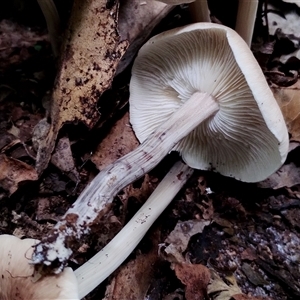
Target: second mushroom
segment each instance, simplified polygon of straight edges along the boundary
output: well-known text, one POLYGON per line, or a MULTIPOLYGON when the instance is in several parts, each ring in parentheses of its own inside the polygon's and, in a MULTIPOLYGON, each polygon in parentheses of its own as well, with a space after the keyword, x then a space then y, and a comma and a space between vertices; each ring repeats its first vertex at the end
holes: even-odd
POLYGON ((67 262, 77 245, 76 240, 87 234, 99 215, 120 189, 139 178, 154 167, 171 151, 179 151, 184 161, 192 168, 214 171, 247 182, 256 182, 264 179, 276 171, 285 161, 288 150, 288 133, 282 114, 258 64, 248 46, 236 32, 225 26, 209 23, 199 23, 162 33, 152 38, 142 47, 133 66, 130 87, 130 111, 132 125, 137 136, 142 143, 137 149, 117 161, 99 173, 95 179, 91 182, 53 230, 35 249, 32 260, 36 264, 51 265, 53 261, 60 263, 60 267, 54 271, 59 272, 67 262))

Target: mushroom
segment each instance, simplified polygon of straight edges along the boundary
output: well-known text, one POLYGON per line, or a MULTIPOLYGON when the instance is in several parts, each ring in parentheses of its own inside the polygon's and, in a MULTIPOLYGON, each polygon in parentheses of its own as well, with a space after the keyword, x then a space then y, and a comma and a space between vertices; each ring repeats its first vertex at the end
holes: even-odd
POLYGON ((61 274, 48 276, 36 280, 35 275, 34 266, 29 264, 34 245, 39 241, 32 239, 26 239, 22 240, 15 236, 3 234, 5 235, 0 235, 0 255, 1 259, 0 268, 0 272, 1 276, 0 281, 0 299, 6 300, 13 299, 21 299, 25 300, 30 299, 78 299, 77 280, 71 268, 66 268, 61 274))
POLYGON ((133 66, 130 87, 130 106, 131 122, 137 136, 142 143, 138 148, 101 171, 87 187, 50 234, 35 248, 32 259, 35 264, 51 265, 53 261, 60 262, 60 268, 53 270, 58 273, 66 263, 76 245, 76 240, 88 233, 91 227, 119 190, 140 177, 157 165, 170 151, 179 151, 183 159, 190 167, 205 170, 212 170, 245 182, 255 182, 263 180, 276 171, 285 161, 288 150, 288 133, 282 114, 258 64, 248 46, 236 32, 226 26, 210 23, 197 23, 160 34, 152 38, 141 48, 133 66))
POLYGON ((137 245, 157 218, 183 186, 194 171, 185 164, 181 162, 177 162, 159 184, 155 190, 143 206, 118 234, 114 238, 109 244, 93 257, 73 272, 71 268, 65 268, 62 274, 52 276, 44 277, 40 280, 35 279, 35 274, 34 267, 29 264, 29 258, 32 252, 32 246, 40 241, 32 239, 26 239, 22 240, 14 236, 8 235, 0 235, 0 255, 2 258, 0 268, 1 275, 0 284, 0 299, 53 299, 81 299, 87 295, 114 271, 127 258, 137 245), (18 293, 18 297, 15 298, 16 293, 18 293), (121 246, 123 251, 119 251, 121 246))
POLYGON ((55 3, 51 0, 37 0, 37 1, 44 16, 46 21, 48 31, 52 49, 54 55, 56 58, 59 54, 60 40, 60 19, 55 3))
POLYGON ((236 25, 235 29, 246 42, 250 47, 252 39, 254 29, 256 16, 258 5, 259 0, 239 0, 238 10, 237 14, 236 25))
POLYGON ((185 163, 177 162, 163 179, 142 207, 114 238, 99 252, 75 271, 78 282, 79 293, 79 297, 83 298, 95 288, 115 270, 119 267, 135 248, 155 221, 179 191, 193 173, 193 169, 189 168, 185 163))

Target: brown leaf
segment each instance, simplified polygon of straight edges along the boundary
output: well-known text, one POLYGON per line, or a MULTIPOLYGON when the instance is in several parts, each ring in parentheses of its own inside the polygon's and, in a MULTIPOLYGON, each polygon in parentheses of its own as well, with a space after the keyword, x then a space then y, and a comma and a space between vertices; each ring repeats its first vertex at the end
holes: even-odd
POLYGON ((38 179, 37 173, 34 168, 27 164, 23 162, 7 156, 1 153, 0 158, 0 185, 3 189, 8 191, 10 195, 14 193, 18 188, 20 183, 26 181, 33 181, 38 179))
POLYGON ((113 78, 115 74, 116 68, 127 47, 127 42, 118 43, 120 39, 117 28, 118 2, 114 1, 112 5, 107 5, 107 0, 99 0, 85 1, 75 0, 73 6, 72 13, 62 49, 63 54, 61 58, 60 67, 52 95, 51 118, 51 126, 48 134, 40 145, 38 152, 36 166, 39 174, 45 169, 50 159, 51 154, 54 148, 56 138, 59 130, 66 122, 81 122, 91 129, 99 119, 101 114, 98 110, 97 103, 102 93, 110 87, 113 78))
POLYGON ((175 228, 169 235, 165 241, 165 243, 169 244, 164 250, 165 253, 169 255, 169 260, 173 261, 180 262, 184 261, 182 254, 186 249, 188 245, 190 238, 194 235, 203 231, 204 227, 209 225, 210 221, 189 220, 184 222, 178 221, 178 222, 175 228))
POLYGON ((75 182, 79 182, 79 174, 76 169, 70 146, 70 142, 68 138, 64 137, 59 140, 56 147, 51 159, 51 162, 64 173, 72 180, 75 182))
POLYGON ((114 124, 109 133, 98 146, 91 159, 95 163, 99 170, 101 170, 121 157, 135 149, 139 144, 139 143, 130 125, 129 120, 129 113, 126 113, 123 117, 114 124))
POLYGON ((257 183, 258 187, 264 188, 268 188, 277 189, 284 187, 291 187, 300 184, 300 168, 299 168, 293 163, 289 163, 291 164, 284 165, 276 172, 274 173, 265 180, 264 181, 257 183))
POLYGON ((180 280, 186 287, 185 296, 187 300, 199 300, 207 298, 207 286, 210 280, 210 271, 204 266, 200 264, 194 264, 180 263, 175 265, 175 271, 176 275, 180 280))
POLYGON ((275 97, 281 109, 290 134, 292 139, 290 140, 300 142, 300 90, 292 88, 272 88, 275 97))
POLYGON ((250 248, 246 248, 241 254, 241 259, 244 260, 252 261, 258 258, 257 257, 257 256, 254 250, 255 249, 250 248))
POLYGON ((151 239, 152 244, 157 246, 152 247, 148 253, 138 255, 135 259, 130 261, 121 267, 117 272, 110 284, 107 288, 105 296, 103 300, 128 299, 132 300, 136 300, 145 299, 146 294, 150 284, 155 272, 154 265, 158 258, 157 255, 157 247, 159 240, 160 230, 158 229, 152 234, 151 239))

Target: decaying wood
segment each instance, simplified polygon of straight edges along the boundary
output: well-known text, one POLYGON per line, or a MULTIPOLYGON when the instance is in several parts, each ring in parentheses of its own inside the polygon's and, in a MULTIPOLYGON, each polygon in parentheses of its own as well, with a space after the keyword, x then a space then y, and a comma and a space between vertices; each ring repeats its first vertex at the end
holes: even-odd
POLYGON ((118 2, 108 2, 105 0, 93 0, 85 1, 75 0, 73 5, 70 23, 65 37, 63 46, 59 72, 57 76, 52 96, 51 111, 48 120, 51 125, 47 136, 40 144, 37 155, 36 168, 39 174, 46 168, 55 145, 58 132, 63 125, 68 122, 82 122, 89 128, 93 127, 100 117, 100 113, 97 108, 97 103, 101 94, 110 87, 113 78, 119 61, 125 52, 128 44, 126 41, 120 43, 120 38, 117 27, 118 9, 118 2))
POLYGON ((109 88, 115 75, 123 71, 129 64, 142 44, 148 37, 152 30, 173 7, 153 0, 145 2, 137 0, 121 0, 120 16, 118 21, 118 1, 112 2, 104 0, 98 1, 93 0, 85 1, 75 0, 74 3, 69 27, 65 35, 59 72, 57 76, 52 95, 52 104, 48 120, 51 125, 48 134, 41 142, 37 154, 36 169, 40 175, 47 166, 54 148, 58 133, 61 127, 66 123, 72 122, 76 123, 81 122, 91 129, 101 117, 101 109, 96 106, 103 92, 109 88))

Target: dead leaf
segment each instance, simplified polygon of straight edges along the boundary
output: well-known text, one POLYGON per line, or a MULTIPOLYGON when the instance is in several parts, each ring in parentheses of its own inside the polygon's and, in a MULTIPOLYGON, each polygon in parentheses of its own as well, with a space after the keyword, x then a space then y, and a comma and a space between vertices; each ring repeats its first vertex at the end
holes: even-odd
POLYGON ((9 195, 12 195, 18 188, 20 183, 27 181, 34 181, 38 179, 37 173, 34 168, 27 164, 19 160, 12 158, 8 157, 2 153, 0 156, 0 186, 5 190, 9 192, 9 195))
POLYGON ((300 142, 300 89, 284 88, 272 88, 273 93, 280 107, 284 117, 289 132, 291 136, 291 140, 294 141, 300 142))
POLYGON ((241 268, 244 273, 252 284, 256 286, 260 286, 267 285, 268 283, 259 272, 254 269, 251 265, 247 263, 243 263, 241 266, 241 268))
MULTIPOLYGON (((146 294, 154 275, 154 265, 158 258, 157 255, 157 246, 153 246, 148 253, 144 254, 137 255, 135 259, 130 261, 123 266, 120 267, 110 284, 107 287, 104 299, 105 300, 126 299, 135 300, 145 299, 146 294)), ((152 235, 151 239, 152 245, 158 245, 159 238, 160 232, 159 227, 152 235)))
POLYGON ((169 256, 169 260, 174 260, 178 262, 183 262, 184 260, 182 254, 186 249, 188 245, 190 238, 194 235, 203 231, 204 227, 209 225, 211 221, 195 220, 191 220, 183 222, 179 220, 173 231, 169 235, 165 241, 166 244, 170 244, 163 251, 169 256))
POLYGON ((118 66, 117 70, 117 74, 121 73, 131 62, 139 49, 149 36, 154 28, 174 7, 173 5, 167 5, 161 2, 157 1, 126 0, 121 2, 119 14, 119 29, 121 40, 127 40, 130 45, 125 54, 122 58, 118 66))
POLYGON ((11 148, 15 146, 15 145, 20 143, 21 142, 17 137, 10 133, 2 131, 1 133, 0 131, 0 150, 1 152, 5 152, 6 150, 11 148))
POLYGON ((180 280, 186 287, 185 296, 187 300, 196 300, 207 299, 207 286, 210 280, 210 271, 204 266, 200 264, 177 263, 174 267, 176 275, 180 280))
POLYGON ((267 188, 278 189, 284 187, 291 187, 300 184, 300 168, 297 167, 294 163, 290 163, 290 164, 283 165, 278 171, 274 173, 265 180, 256 184, 261 188, 267 188))
POLYGON ((257 259, 257 256, 254 250, 255 249, 250 248, 246 248, 241 254, 241 260, 253 261, 253 260, 257 259))
POLYGON ((215 300, 230 300, 233 296, 238 294, 242 294, 241 290, 238 286, 235 278, 233 275, 227 276, 226 277, 228 284, 224 282, 221 278, 214 270, 210 270, 211 274, 211 280, 208 286, 208 293, 210 297, 210 299, 215 300))
POLYGON ((129 113, 126 113, 123 117, 114 124, 109 133, 103 140, 99 145, 97 149, 94 153, 91 159, 95 164, 100 171, 121 157, 135 149, 139 144, 139 143, 135 135, 129 122, 129 113))
POLYGON ((52 103, 50 115, 51 119, 51 126, 48 134, 46 138, 42 140, 37 155, 36 168, 39 174, 47 167, 60 128, 67 122, 81 122, 91 129, 100 118, 101 114, 98 110, 97 103, 102 93, 110 87, 117 66, 127 47, 127 42, 119 43, 120 39, 118 32, 117 25, 118 9, 119 5, 117 1, 109 2, 102 0, 84 1, 74 0, 69 26, 64 41, 60 66, 52 95, 52 103))
POLYGON ((51 163, 61 170, 64 173, 69 177, 72 181, 77 182, 79 181, 79 174, 76 169, 70 145, 70 142, 68 138, 65 137, 60 139, 59 140, 56 147, 54 152, 51 158, 51 163))
POLYGON ((214 208, 212 199, 209 199, 206 201, 203 200, 201 204, 197 204, 196 202, 196 206, 202 211, 202 218, 206 220, 211 220, 213 218, 214 214, 214 208))
POLYGON ((131 184, 124 188, 122 192, 124 193, 118 195, 118 196, 123 203, 126 203, 129 198, 133 197, 137 199, 142 202, 144 202, 150 195, 154 190, 158 184, 157 180, 153 179, 148 175, 150 174, 146 174, 142 183, 140 187, 136 188, 131 184))

